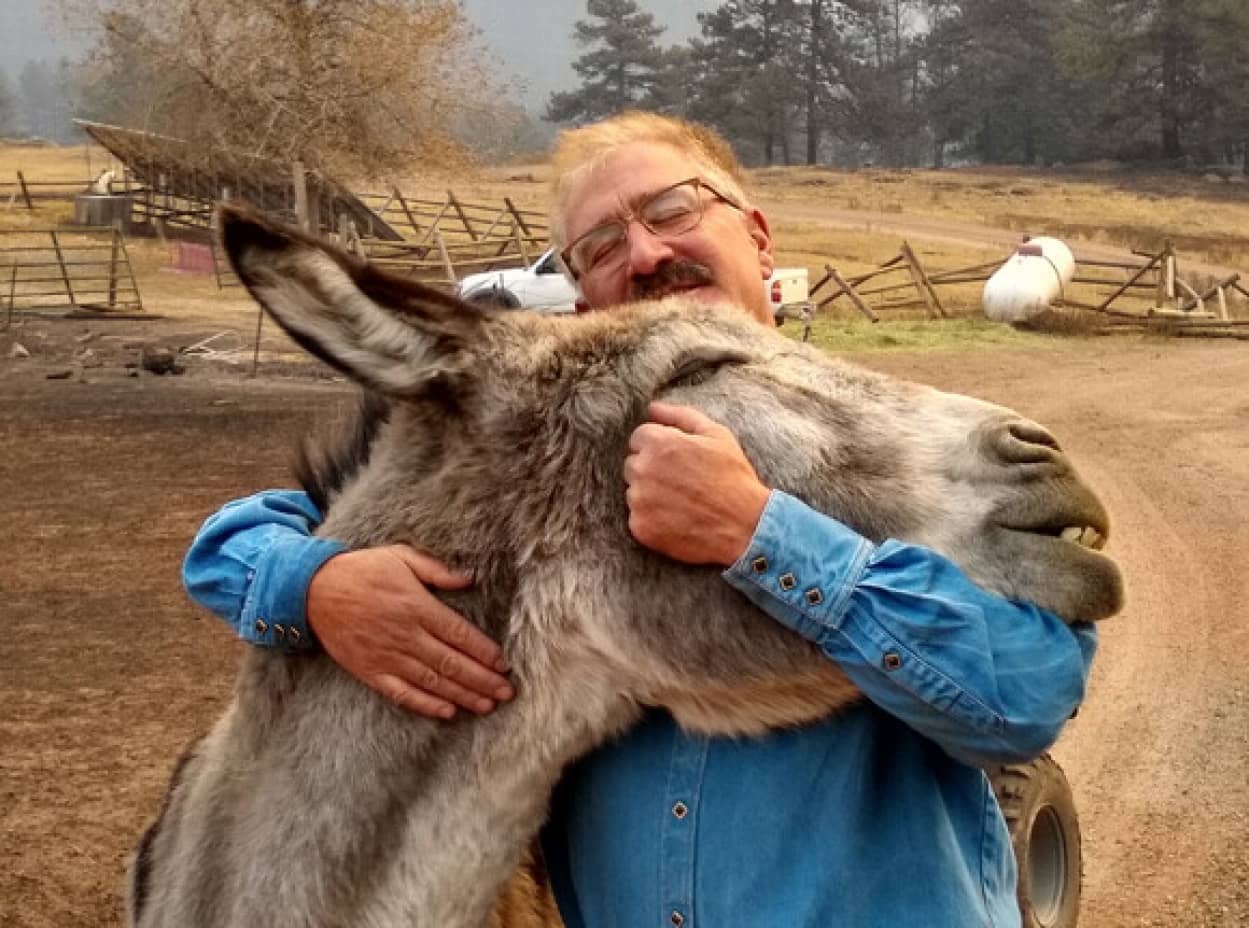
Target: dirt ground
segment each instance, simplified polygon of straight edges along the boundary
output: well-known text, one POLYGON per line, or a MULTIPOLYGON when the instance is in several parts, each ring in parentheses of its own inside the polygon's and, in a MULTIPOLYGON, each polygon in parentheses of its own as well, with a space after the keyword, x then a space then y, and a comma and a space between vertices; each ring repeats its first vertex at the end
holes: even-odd
MULTIPOLYGON (((177 347, 207 334, 154 323, 44 321, 0 335, 0 767, 0 927, 53 928, 119 924, 124 858, 158 801, 172 761, 183 745, 215 718, 227 698, 240 648, 223 626, 188 603, 179 585, 179 559, 201 519, 230 497, 288 482, 287 463, 295 436, 341 409, 351 394, 345 385, 287 364, 267 363, 256 380, 196 358, 182 377, 131 376, 122 363, 137 358, 139 343, 157 340, 177 347), (45 333, 31 359, 8 357, 13 340, 32 342, 35 329, 45 333), (85 345, 94 349, 88 367, 63 363, 85 345)), ((1103 338, 1069 340, 1050 350, 1007 349, 861 356, 871 366, 1007 404, 1050 425, 1101 492, 1116 520, 1110 550, 1122 560, 1130 586, 1129 609, 1106 625, 1088 702, 1055 751, 1073 782, 1086 836, 1084 928, 1249 926, 1249 631, 1245 570, 1249 533, 1249 346, 1239 343, 1103 338)))

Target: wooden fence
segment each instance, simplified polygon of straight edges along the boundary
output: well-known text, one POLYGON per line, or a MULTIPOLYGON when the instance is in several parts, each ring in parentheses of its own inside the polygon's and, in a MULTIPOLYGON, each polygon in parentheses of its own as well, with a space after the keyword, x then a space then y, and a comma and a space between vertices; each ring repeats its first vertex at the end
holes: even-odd
POLYGON ((9 319, 15 311, 68 307, 102 311, 144 310, 122 234, 114 228, 81 228, 73 230, 0 230, 0 306, 9 319))
POLYGON ((40 202, 59 201, 71 202, 75 196, 86 191, 90 187, 91 179, 33 180, 26 178, 22 171, 17 171, 13 180, 0 180, 0 204, 10 208, 20 207, 29 210, 35 209, 35 204, 40 202))
MULTIPOLYGON (((1160 252, 1134 252, 1139 260, 1116 261, 1077 257, 1077 271, 1068 290, 1056 301, 1055 308, 1076 310, 1098 317, 1107 328, 1137 327, 1179 334, 1249 338, 1249 320, 1233 318, 1228 302, 1233 293, 1249 298, 1249 291, 1236 273, 1199 287, 1180 276, 1177 250, 1168 242, 1160 252)), ((922 308, 928 318, 945 318, 948 314, 938 295, 938 287, 984 283, 1009 258, 946 270, 927 270, 905 241, 898 255, 870 271, 854 276, 843 276, 833 264, 826 264, 825 273, 810 290, 818 310, 828 308, 844 297, 855 309, 874 322, 879 321, 879 313, 891 310, 922 308)))

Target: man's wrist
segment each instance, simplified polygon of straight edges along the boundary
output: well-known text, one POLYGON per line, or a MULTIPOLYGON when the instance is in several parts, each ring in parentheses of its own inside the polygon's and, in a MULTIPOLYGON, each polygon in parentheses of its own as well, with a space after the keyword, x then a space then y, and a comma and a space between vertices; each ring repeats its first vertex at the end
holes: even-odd
POLYGON ((768 488, 761 483, 756 483, 743 497, 739 506, 736 510, 732 528, 727 537, 724 552, 719 561, 721 566, 729 567, 738 562, 749 547, 758 527, 771 494, 768 488))
POLYGON ((346 550, 345 546, 334 540, 312 537, 302 537, 271 548, 257 566, 243 613, 240 635, 244 640, 257 645, 288 650, 307 650, 317 646, 316 637, 307 621, 306 600, 313 577, 327 561, 346 550))

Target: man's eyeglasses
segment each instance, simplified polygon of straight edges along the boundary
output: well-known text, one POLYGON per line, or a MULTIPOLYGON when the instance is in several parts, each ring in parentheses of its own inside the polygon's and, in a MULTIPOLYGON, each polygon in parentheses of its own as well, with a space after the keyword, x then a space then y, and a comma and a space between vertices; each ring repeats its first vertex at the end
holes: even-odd
POLYGON ((636 220, 653 235, 670 237, 683 234, 696 228, 702 220, 706 201, 702 194, 703 189, 716 199, 740 211, 744 208, 700 178, 695 177, 676 183, 651 195, 629 213, 593 228, 568 245, 561 253, 564 263, 576 278, 597 269, 611 266, 624 256, 628 224, 636 220))

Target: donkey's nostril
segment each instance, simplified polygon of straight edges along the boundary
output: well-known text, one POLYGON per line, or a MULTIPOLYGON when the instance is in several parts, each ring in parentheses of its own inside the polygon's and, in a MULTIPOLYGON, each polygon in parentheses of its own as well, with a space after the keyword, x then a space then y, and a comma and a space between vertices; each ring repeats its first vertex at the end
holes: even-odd
POLYGON ((1058 463, 1063 458, 1059 444, 1050 433, 1040 426, 1027 420, 1014 420, 1002 424, 1001 428, 996 432, 995 447, 1000 458, 1004 463, 1013 465, 1058 463))
POLYGON ((1022 442, 1044 446, 1057 451, 1061 451, 1061 447, 1055 438, 1046 430, 1036 423, 1024 420, 1013 422, 1007 427, 1011 436, 1022 442))

